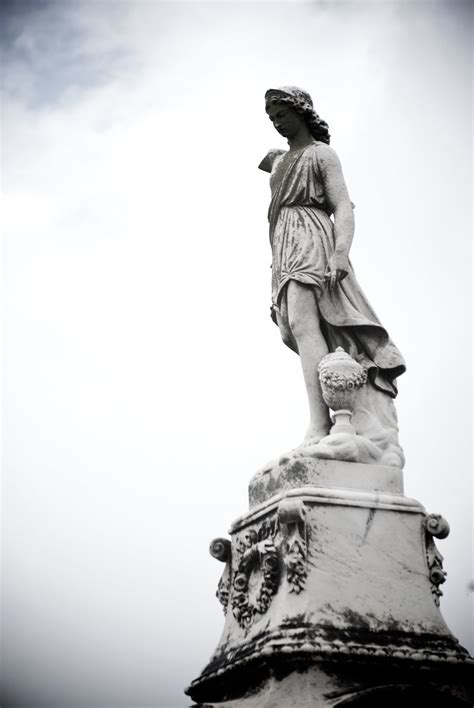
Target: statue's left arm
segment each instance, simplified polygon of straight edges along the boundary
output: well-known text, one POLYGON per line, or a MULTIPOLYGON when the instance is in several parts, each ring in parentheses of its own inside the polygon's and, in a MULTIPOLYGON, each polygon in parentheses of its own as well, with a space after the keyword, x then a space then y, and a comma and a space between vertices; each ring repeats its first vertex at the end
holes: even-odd
POLYGON ((317 150, 318 165, 323 181, 327 203, 330 207, 334 215, 335 251, 329 262, 327 278, 330 290, 347 275, 349 268, 349 253, 354 234, 354 223, 353 206, 348 193, 339 159, 333 149, 326 145, 319 144, 317 150))

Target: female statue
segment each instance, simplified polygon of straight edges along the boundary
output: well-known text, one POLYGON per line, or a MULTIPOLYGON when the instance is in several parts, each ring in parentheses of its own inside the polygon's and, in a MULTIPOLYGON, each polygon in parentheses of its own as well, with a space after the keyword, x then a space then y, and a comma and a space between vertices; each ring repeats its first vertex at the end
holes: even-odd
MULTIPOLYGON (((276 130, 288 140, 289 151, 271 150, 258 167, 270 173, 271 201, 269 210, 270 240, 272 251, 272 318, 278 324, 284 343, 300 355, 310 411, 310 424, 303 442, 304 447, 316 445, 328 435, 330 424, 328 409, 322 397, 318 374, 318 364, 324 355, 340 346, 367 369, 369 383, 353 418, 357 433, 370 441, 368 458, 388 464, 403 466, 403 454, 398 444, 398 431, 393 400, 397 393, 396 378, 406 370, 403 359, 369 304, 356 280, 349 258, 349 252, 354 232, 353 210, 337 155, 329 145, 330 137, 327 124, 316 113, 308 93, 294 86, 268 90, 265 95, 266 111, 276 130)), ((354 454, 343 453, 343 458, 370 461, 354 454)))

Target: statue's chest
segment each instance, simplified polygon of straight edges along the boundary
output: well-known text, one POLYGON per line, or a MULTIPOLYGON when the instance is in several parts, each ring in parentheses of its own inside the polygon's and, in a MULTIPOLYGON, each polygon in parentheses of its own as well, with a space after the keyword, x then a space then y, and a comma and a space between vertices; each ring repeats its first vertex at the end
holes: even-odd
POLYGON ((270 183, 272 194, 281 188, 286 191, 297 187, 300 192, 302 188, 309 187, 314 183, 316 176, 310 156, 302 155, 297 156, 286 154, 275 162, 274 168, 270 177, 270 183))

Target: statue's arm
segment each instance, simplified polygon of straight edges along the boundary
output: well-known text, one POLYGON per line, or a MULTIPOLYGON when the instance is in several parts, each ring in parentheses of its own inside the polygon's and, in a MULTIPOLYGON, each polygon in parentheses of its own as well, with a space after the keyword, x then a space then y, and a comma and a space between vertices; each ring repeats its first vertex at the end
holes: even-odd
POLYGON ((354 234, 355 223, 354 225, 353 205, 350 199, 338 157, 334 150, 326 145, 318 145, 317 152, 318 165, 323 182, 327 201, 334 215, 335 253, 330 266, 330 271, 341 271, 336 281, 343 279, 348 272, 348 257, 354 234))
POLYGON ((271 173, 273 168, 273 165, 277 157, 282 155, 287 151, 280 149, 271 149, 263 159, 258 166, 258 168, 266 172, 271 173))

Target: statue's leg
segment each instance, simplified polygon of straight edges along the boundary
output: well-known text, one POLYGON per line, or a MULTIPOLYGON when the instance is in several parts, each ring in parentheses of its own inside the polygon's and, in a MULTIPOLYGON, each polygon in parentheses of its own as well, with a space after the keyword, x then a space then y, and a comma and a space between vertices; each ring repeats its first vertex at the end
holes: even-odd
POLYGON ((320 327, 320 317, 314 288, 302 284, 296 281, 290 280, 287 289, 287 305, 288 321, 291 332, 296 342, 301 361, 310 410, 310 424, 304 440, 304 445, 315 444, 329 433, 330 425, 329 411, 323 400, 318 372, 318 365, 322 357, 328 353, 328 347, 320 327))
POLYGON ((297 351, 297 344, 295 341, 290 328, 288 318, 288 313, 286 299, 286 291, 281 299, 279 310, 275 310, 276 319, 280 332, 283 343, 291 349, 297 351))

